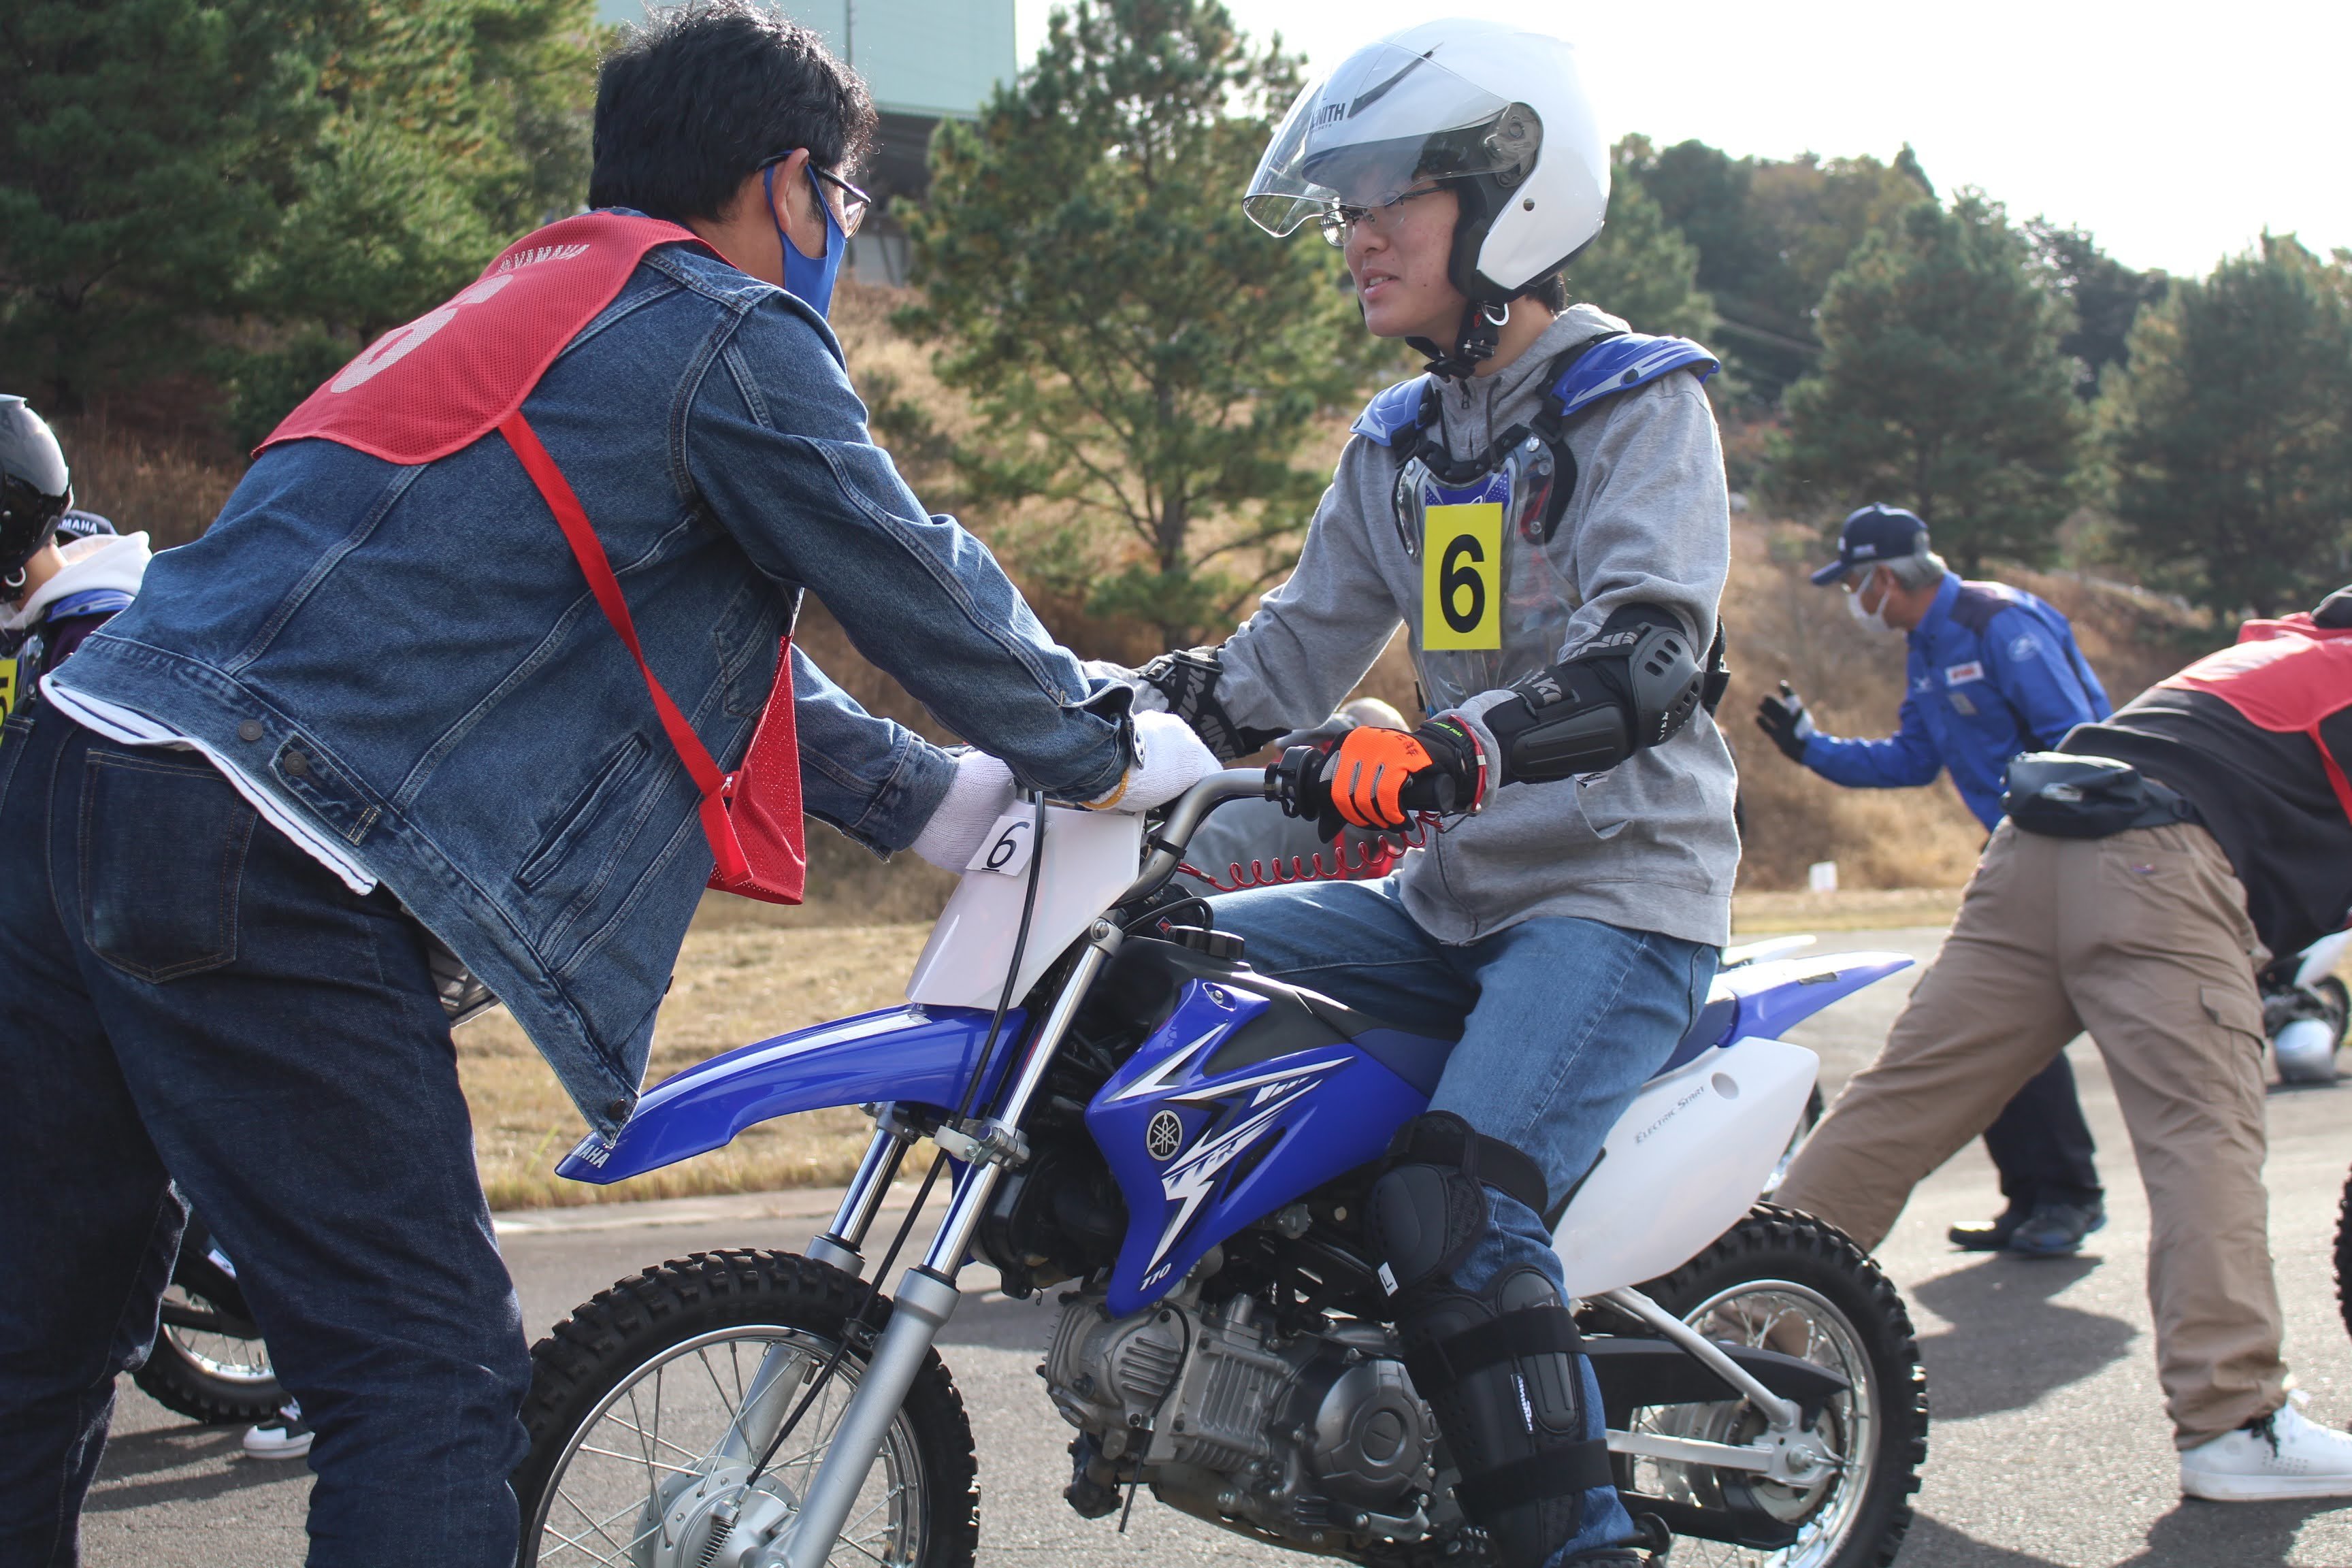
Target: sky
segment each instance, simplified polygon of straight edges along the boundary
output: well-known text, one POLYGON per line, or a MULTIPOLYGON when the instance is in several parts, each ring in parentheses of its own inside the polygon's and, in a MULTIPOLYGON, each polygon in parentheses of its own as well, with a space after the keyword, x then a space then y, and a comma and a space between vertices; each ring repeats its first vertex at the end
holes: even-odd
MULTIPOLYGON (((1317 69, 1333 65, 1359 43, 1444 13, 1528 19, 1577 43, 1605 129, 1646 133, 1661 146, 1694 137, 1738 155, 1893 155, 1907 140, 1941 194, 1977 185, 2021 219, 2037 215, 2089 230, 2106 251, 2128 265, 2197 276, 2268 231, 2297 234, 2316 250, 2352 246, 2352 128, 2346 70, 2352 55, 2352 4, 2251 0, 2187 5, 2169 0, 1737 0, 1521 5, 1460 0, 1444 7, 1397 0, 1226 0, 1242 26, 1259 38, 1276 31, 1317 69)), ((1015 0, 1020 56, 1025 63, 1044 38, 1052 0, 1015 0)))

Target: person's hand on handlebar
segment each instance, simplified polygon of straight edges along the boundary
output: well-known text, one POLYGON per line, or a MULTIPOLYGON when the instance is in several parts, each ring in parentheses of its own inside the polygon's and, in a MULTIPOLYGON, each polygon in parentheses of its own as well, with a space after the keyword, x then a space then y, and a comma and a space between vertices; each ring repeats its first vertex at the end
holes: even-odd
POLYGON ((1286 808, 1295 816, 1315 815, 1326 837, 1338 835, 1344 824, 1374 830, 1396 830, 1409 826, 1416 811, 1454 814, 1477 809, 1486 779, 1477 745, 1466 730, 1447 719, 1428 721, 1412 731, 1360 724, 1333 738, 1303 737, 1309 743, 1290 748, 1277 767, 1286 808))
POLYGON ((1137 757, 1118 786, 1103 797, 1087 804, 1091 809, 1140 814, 1170 802, 1209 775, 1223 771, 1223 764, 1182 720, 1169 712, 1138 711, 1131 716, 1137 757))

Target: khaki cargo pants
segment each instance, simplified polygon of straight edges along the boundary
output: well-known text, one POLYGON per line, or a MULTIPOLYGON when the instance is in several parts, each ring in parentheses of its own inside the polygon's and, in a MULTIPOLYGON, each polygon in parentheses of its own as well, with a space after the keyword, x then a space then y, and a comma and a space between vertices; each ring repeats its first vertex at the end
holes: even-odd
POLYGON ((2020 832, 2004 821, 1988 844, 1939 959, 1921 980, 1876 1061, 1852 1080, 1797 1158, 1774 1200, 1828 1219, 1873 1249, 1886 1237, 1915 1185, 1985 1130, 2011 1097, 2080 1031, 2089 1032, 2109 1069, 2153 1214, 2147 1273, 2160 1378, 2179 1447, 2196 1447, 2284 1403, 2280 1312, 2266 1240, 2264 1045, 2254 973, 2267 959, 2246 912, 2243 889, 2213 837, 2193 824, 2133 830, 2101 840, 2064 840, 2020 832))

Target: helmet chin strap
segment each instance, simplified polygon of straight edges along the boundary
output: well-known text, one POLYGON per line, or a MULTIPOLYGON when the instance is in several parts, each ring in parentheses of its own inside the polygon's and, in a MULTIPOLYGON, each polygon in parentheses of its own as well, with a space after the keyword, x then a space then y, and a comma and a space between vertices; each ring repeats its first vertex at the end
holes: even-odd
POLYGON ((1494 356, 1498 345, 1500 330, 1509 320, 1512 301, 1481 303, 1474 301, 1466 303, 1455 345, 1450 353, 1442 352, 1431 339, 1416 337, 1407 339, 1408 346, 1425 356, 1424 371, 1442 379, 1465 379, 1476 374, 1477 367, 1494 356))

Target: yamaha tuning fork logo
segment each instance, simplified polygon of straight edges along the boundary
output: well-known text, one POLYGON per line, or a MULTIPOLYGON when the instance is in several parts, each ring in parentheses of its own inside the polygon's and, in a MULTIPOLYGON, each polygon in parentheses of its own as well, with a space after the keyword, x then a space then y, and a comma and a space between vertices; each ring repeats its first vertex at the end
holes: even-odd
POLYGON ((1174 1157, 1182 1145, 1183 1129, 1180 1119, 1172 1110, 1161 1110, 1154 1114, 1148 1125, 1145 1137, 1147 1152, 1154 1161, 1164 1163, 1174 1157))

